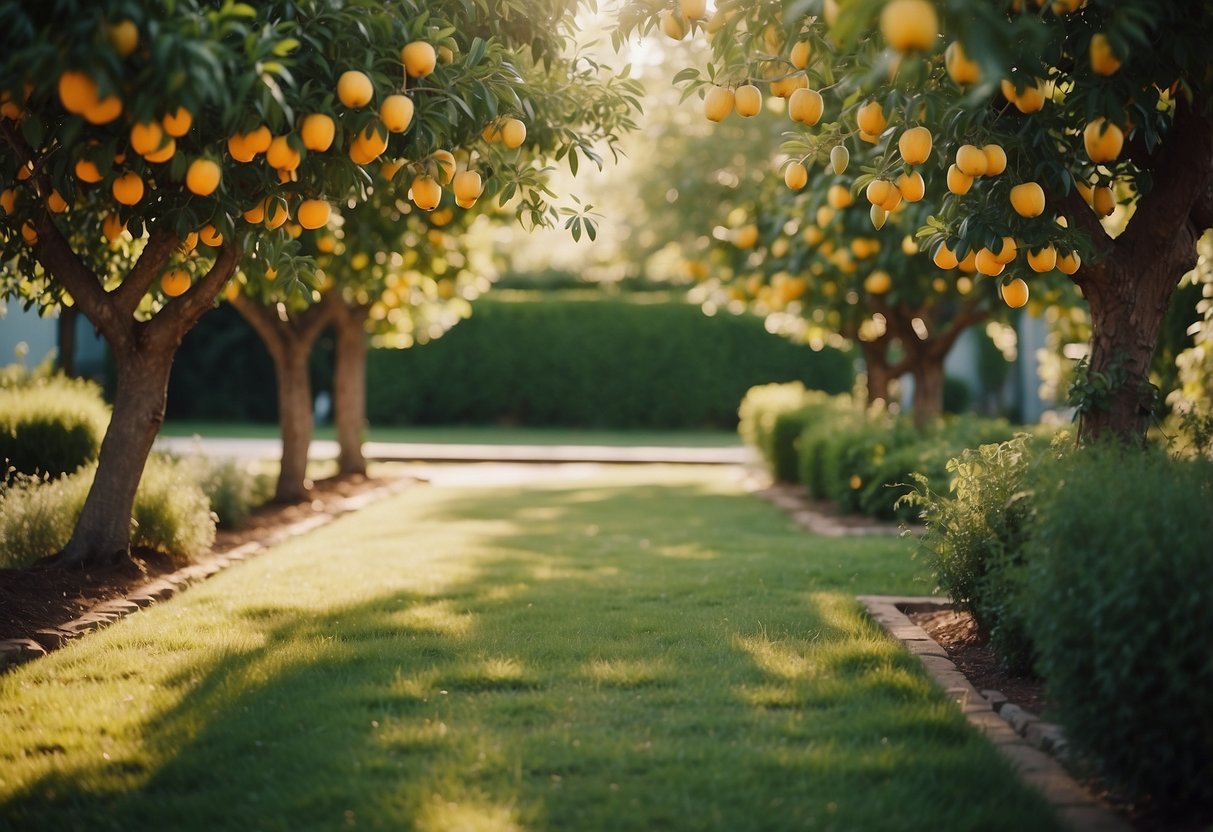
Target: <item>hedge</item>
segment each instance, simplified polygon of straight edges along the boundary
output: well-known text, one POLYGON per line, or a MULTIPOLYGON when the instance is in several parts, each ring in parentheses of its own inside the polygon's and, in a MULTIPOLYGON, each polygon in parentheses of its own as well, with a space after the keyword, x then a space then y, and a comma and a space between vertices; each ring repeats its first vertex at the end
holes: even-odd
POLYGON ((109 420, 109 407, 104 401, 99 387, 93 383, 57 375, 46 376, 18 374, 5 372, 5 386, 0 387, 0 482, 13 474, 42 475, 57 477, 70 473, 96 458, 109 420))
POLYGON ((737 403, 748 388, 758 383, 799 380, 811 387, 832 392, 849 389, 854 375, 848 355, 833 349, 815 351, 766 332, 760 319, 752 316, 706 316, 698 307, 676 302, 640 302, 623 299, 496 299, 490 296, 477 302, 474 315, 438 340, 406 350, 372 350, 368 362, 368 420, 373 424, 493 424, 611 428, 731 428, 737 425, 737 403))

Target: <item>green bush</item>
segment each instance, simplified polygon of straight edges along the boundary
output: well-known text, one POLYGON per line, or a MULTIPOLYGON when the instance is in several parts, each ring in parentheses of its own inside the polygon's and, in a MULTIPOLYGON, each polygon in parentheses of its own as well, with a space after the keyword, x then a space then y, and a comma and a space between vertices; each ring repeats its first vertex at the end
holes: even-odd
POLYGON ((214 460, 200 456, 185 457, 185 463, 191 467, 191 475, 209 499, 210 509, 215 514, 218 525, 224 528, 238 527, 247 519, 253 509, 267 502, 273 494, 274 483, 273 478, 263 472, 257 472, 249 464, 229 459, 214 460))
POLYGON ((494 299, 491 295, 476 302, 474 314, 438 340, 406 350, 372 350, 368 360, 368 418, 372 424, 504 424, 615 428, 734 428, 738 422, 737 404, 749 387, 770 382, 799 380, 808 386, 836 393, 850 389, 853 374, 849 357, 834 349, 816 351, 767 332, 757 316, 705 315, 698 307, 678 302, 568 299, 494 299))
POLYGON ((755 449, 776 481, 793 483, 802 481, 800 444, 802 435, 813 427, 835 423, 838 419, 850 416, 854 408, 849 395, 831 396, 820 391, 808 390, 799 382, 755 386, 747 392, 739 408, 739 432, 744 442, 755 449))
POLYGON ((1039 653, 1038 665, 1072 747, 1093 757, 1108 780, 1136 799, 1148 798, 1158 810, 1213 810, 1213 577, 1213 462, 1201 459, 1178 461, 1161 453, 1085 447, 1044 470, 1035 498, 1035 521, 1026 549, 1028 626, 1039 653))
POLYGON ((104 401, 99 387, 91 382, 58 376, 5 377, 10 383, 0 389, 0 471, 32 475, 41 474, 56 477, 73 472, 86 463, 96 459, 109 419, 109 407, 104 401))
MULTIPOLYGON (((24 567, 62 550, 69 540, 95 474, 95 464, 88 464, 74 473, 54 479, 43 476, 18 476, 0 487, 0 567, 24 567)), ((180 557, 195 557, 207 551, 214 541, 215 523, 208 499, 192 476, 188 464, 154 454, 149 459, 137 492, 133 513, 132 545, 154 549, 180 557)))

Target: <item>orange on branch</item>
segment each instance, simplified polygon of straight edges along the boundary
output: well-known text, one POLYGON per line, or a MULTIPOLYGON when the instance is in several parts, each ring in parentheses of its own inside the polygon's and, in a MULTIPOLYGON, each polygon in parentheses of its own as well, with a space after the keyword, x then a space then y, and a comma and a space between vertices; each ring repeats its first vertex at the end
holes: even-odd
POLYGON ((932 150, 933 138, 929 128, 918 126, 905 130, 898 139, 898 148, 904 162, 910 165, 916 165, 924 163, 929 157, 932 150))
POLYGON ((381 120, 391 133, 404 133, 412 123, 414 113, 414 105, 412 99, 406 95, 400 94, 386 96, 381 105, 379 114, 381 120))
POLYGON ((887 121, 880 102, 874 100, 866 103, 857 110, 856 121, 860 130, 872 136, 879 136, 887 126, 887 121))
POLYGON ((888 0, 882 10, 879 23, 882 36, 890 47, 899 52, 928 51, 934 48, 939 34, 939 24, 937 12, 931 0, 888 0))
POLYGON ((161 289, 164 294, 169 297, 177 297, 185 293, 190 287, 191 283, 191 279, 188 273, 181 269, 172 269, 165 273, 161 278, 161 289))
POLYGON ((956 164, 952 164, 947 171, 946 180, 947 187, 950 192, 955 195, 964 195, 971 189, 973 182, 973 178, 960 170, 956 164))
POLYGON ((732 90, 724 87, 712 86, 706 93, 704 99, 704 114, 707 119, 714 122, 721 122, 734 111, 734 94, 732 90))
POLYGON ((796 190, 802 189, 808 183, 808 172, 805 166, 798 162, 793 162, 787 166, 784 172, 784 180, 785 184, 789 189, 796 190))
POLYGON ((418 175, 413 181, 410 190, 410 197, 417 207, 426 211, 434 210, 441 201, 442 190, 440 185, 433 177, 426 175, 418 175))
POLYGON ((335 122, 329 115, 322 113, 311 113, 302 119, 299 129, 304 148, 313 152, 325 152, 332 146, 335 136, 335 122))
POLYGON ((327 224, 331 214, 331 206, 327 201, 318 199, 308 199, 301 202, 296 212, 296 217, 300 226, 305 229, 314 230, 327 224))
POLYGON ((1119 156, 1123 147, 1124 134, 1121 128, 1109 121, 1104 117, 1099 117, 1088 123, 1083 132, 1084 146, 1089 157, 1093 162, 1102 163, 1113 161, 1119 156))
POLYGON ((178 107, 175 111, 165 114, 160 121, 165 133, 171 137, 178 138, 185 136, 189 131, 192 125, 192 114, 185 107, 178 107))
POLYGON ((186 188, 196 195, 205 197, 213 193, 218 187, 221 181, 221 168, 215 161, 205 158, 198 158, 191 162, 186 172, 186 188))
POLYGON ((111 188, 115 200, 121 204, 131 206, 136 204, 143 198, 145 187, 144 183, 138 174, 128 171, 120 175, 114 179, 111 188))
POLYGON ((370 79, 365 73, 355 70, 347 70, 339 77, 337 87, 337 96, 344 106, 351 109, 359 109, 365 106, 372 100, 374 93, 374 88, 370 79))
POLYGON ((816 125, 820 120, 824 111, 824 102, 819 92, 806 88, 795 89, 789 98, 788 107, 788 112, 791 119, 800 123, 810 126, 816 125))
POLYGON ((301 153, 292 146, 287 135, 273 137, 266 151, 266 162, 274 169, 280 171, 293 171, 298 168, 302 160, 301 153))
POLYGON ((1004 302, 1011 308, 1021 308, 1028 302, 1029 294, 1029 289, 1027 284, 1022 278, 1014 278, 1000 286, 1000 293, 1004 302))
POLYGON ((904 173, 898 176, 896 183, 897 189, 901 196, 906 202, 913 203, 920 201, 925 195, 925 180, 920 172, 915 171, 908 174, 904 173))
POLYGON ((961 86, 967 86, 979 82, 981 77, 979 65, 974 61, 968 58, 960 42, 956 41, 950 44, 945 51, 945 67, 950 78, 957 84, 961 86))
POLYGON ((69 70, 62 73, 58 81, 58 92, 61 103, 68 112, 80 114, 93 107, 98 103, 98 89, 95 81, 83 71, 69 70))
POLYGON ((1046 245, 1038 249, 1032 249, 1027 252, 1027 263, 1032 270, 1038 273, 1043 273, 1051 271, 1057 266, 1057 253, 1055 248, 1051 245, 1046 245))
POLYGON ((414 41, 405 45, 401 51, 401 60, 408 75, 413 78, 424 78, 433 72, 437 64, 437 54, 435 48, 430 43, 423 41, 414 41))
POLYGON ((1012 187, 1010 191, 1010 201, 1013 209, 1021 216, 1029 218, 1039 216, 1044 212, 1045 204, 1045 195, 1042 187, 1037 182, 1027 182, 1012 187))

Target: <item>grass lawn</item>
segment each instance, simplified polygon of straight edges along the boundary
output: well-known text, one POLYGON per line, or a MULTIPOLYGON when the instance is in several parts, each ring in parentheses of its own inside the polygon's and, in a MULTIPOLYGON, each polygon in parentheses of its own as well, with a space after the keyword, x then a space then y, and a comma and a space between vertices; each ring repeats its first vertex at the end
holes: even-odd
POLYGON ((163 829, 608 830, 1046 830, 1059 828, 1052 814, 930 684, 915 662, 858 611, 855 592, 922 593, 930 588, 903 540, 815 538, 797 529, 777 510, 745 494, 728 469, 627 466, 580 480, 560 475, 492 488, 418 487, 294 541, 0 680, 0 829, 163 829))
MULTIPOLYGON (((730 447, 742 445, 736 431, 660 431, 646 430, 628 431, 460 426, 420 427, 371 427, 365 437, 367 441, 408 443, 526 445, 597 445, 621 447, 634 446, 688 447, 730 447)), ((187 436, 198 435, 217 438, 262 438, 277 439, 280 435, 278 426, 268 424, 211 422, 170 422, 164 424, 161 433, 167 436, 187 436)), ((333 426, 319 426, 314 437, 318 439, 335 439, 333 426)))

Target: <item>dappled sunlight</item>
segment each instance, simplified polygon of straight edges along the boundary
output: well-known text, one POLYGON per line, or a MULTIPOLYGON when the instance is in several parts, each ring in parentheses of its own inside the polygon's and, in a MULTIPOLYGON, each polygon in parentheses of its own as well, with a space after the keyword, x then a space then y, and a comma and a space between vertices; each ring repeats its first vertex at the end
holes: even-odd
POLYGON ((451 636, 464 636, 475 622, 475 617, 465 611, 456 610, 450 601, 443 600, 411 606, 391 616, 391 621, 407 629, 429 633, 434 633, 451 636))
POLYGON ((720 552, 697 543, 686 543, 677 545, 660 547, 655 551, 659 556, 674 559, 707 561, 720 559, 720 552))
POLYGON ((658 659, 616 659, 595 659, 591 661, 580 670, 579 675, 591 680, 594 684, 610 688, 638 688, 669 683, 674 680, 674 673, 667 663, 658 659))
POLYGON ((415 829, 419 832, 525 832, 526 827, 520 823, 515 807, 493 803, 481 797, 466 797, 451 800, 435 795, 433 799, 425 805, 417 816, 415 829))
POLYGON ((750 656, 758 667, 770 674, 786 679, 794 679, 801 678, 813 671, 814 666, 802 653, 791 644, 773 641, 763 633, 755 636, 733 636, 732 643, 734 647, 750 656))

